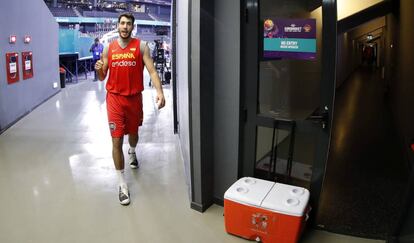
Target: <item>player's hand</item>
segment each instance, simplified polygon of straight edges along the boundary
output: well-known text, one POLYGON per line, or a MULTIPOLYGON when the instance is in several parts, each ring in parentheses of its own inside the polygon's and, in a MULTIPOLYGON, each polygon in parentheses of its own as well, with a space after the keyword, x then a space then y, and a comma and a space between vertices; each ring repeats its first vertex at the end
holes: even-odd
POLYGON ((156 101, 158 108, 159 109, 163 108, 165 105, 165 99, 163 93, 157 93, 156 101))
POLYGON ((95 70, 101 70, 104 64, 102 60, 98 60, 95 64, 95 70))

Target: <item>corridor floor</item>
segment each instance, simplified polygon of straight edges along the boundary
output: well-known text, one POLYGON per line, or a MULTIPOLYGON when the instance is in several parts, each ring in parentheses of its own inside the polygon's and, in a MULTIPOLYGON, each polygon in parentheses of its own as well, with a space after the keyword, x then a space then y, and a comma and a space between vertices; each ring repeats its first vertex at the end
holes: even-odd
POLYGON ((404 196, 409 175, 401 150, 402 146, 397 135, 397 129, 394 123, 392 99, 388 95, 385 82, 381 78, 381 70, 370 67, 361 67, 355 71, 343 85, 336 92, 331 145, 324 182, 323 193, 321 197, 320 224, 326 225, 325 229, 341 233, 352 233, 358 236, 385 239, 392 233, 398 220, 399 212, 403 206, 404 196))
MULTIPOLYGON (((0 135, 0 242, 9 243, 80 243, 84 242, 115 243, 157 242, 181 243, 248 242, 242 239, 225 233, 222 207, 214 205, 202 214, 191 209, 182 159, 180 153, 177 136, 173 134, 172 113, 172 95, 169 86, 164 87, 168 105, 159 112, 155 110, 154 100, 155 90, 147 86, 144 92, 144 123, 140 131, 140 139, 137 149, 138 157, 141 161, 141 168, 136 171, 126 168, 126 176, 131 194, 131 204, 126 207, 119 204, 117 197, 117 180, 111 156, 111 141, 107 125, 104 83, 87 80, 74 85, 70 85, 41 105, 0 135)), ((354 243, 382 242, 339 235, 318 231, 312 231, 307 233, 302 242, 309 243, 354 243)), ((128 148, 125 138, 124 155, 128 148)))

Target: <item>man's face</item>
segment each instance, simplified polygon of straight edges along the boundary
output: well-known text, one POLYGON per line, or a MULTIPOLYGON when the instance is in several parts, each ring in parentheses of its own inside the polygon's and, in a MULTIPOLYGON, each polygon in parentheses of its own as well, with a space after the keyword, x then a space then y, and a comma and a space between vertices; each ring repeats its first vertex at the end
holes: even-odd
POLYGON ((123 16, 120 20, 118 24, 118 28, 119 36, 124 39, 128 39, 131 36, 133 28, 134 28, 132 21, 132 20, 123 16))

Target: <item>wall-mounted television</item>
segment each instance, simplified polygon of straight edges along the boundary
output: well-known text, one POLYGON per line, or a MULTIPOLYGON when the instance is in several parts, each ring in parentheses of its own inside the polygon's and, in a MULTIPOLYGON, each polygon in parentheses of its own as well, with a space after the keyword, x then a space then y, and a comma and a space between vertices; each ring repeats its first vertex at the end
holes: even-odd
POLYGON ((316 19, 285 19, 268 17, 263 20, 262 60, 287 59, 315 60, 316 56, 316 19))

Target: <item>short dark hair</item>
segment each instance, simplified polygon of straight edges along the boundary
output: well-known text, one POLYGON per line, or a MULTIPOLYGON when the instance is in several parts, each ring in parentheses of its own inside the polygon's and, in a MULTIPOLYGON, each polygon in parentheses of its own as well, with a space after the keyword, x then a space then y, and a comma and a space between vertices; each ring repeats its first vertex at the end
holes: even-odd
POLYGON ((99 38, 95 38, 94 42, 95 40, 95 42, 99 41, 99 38))
POLYGON ((132 24, 134 24, 135 20, 135 18, 133 14, 131 13, 123 13, 119 15, 118 19, 118 23, 120 23, 120 19, 123 17, 127 17, 125 18, 130 19, 132 20, 132 24))

